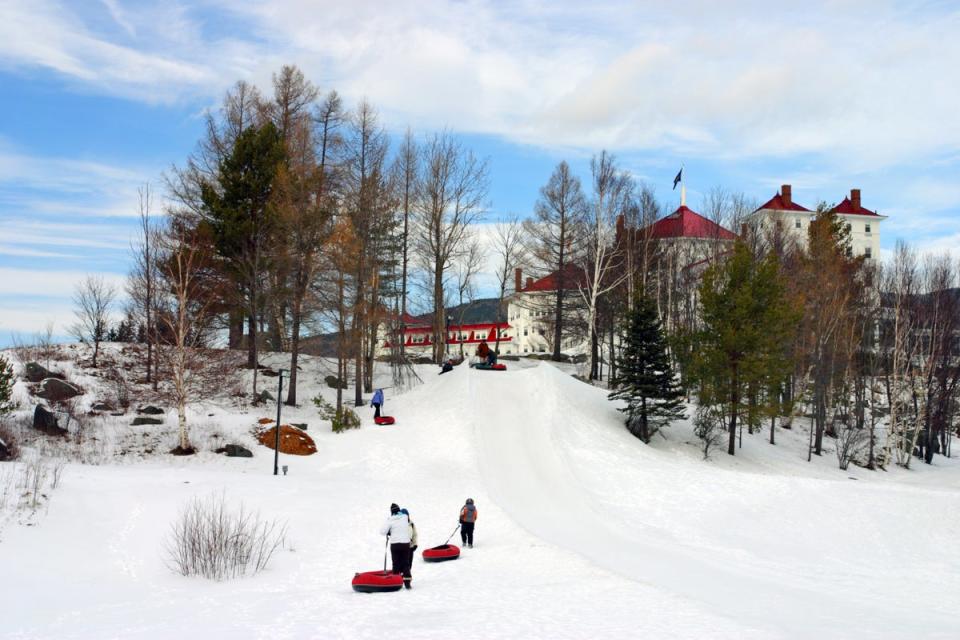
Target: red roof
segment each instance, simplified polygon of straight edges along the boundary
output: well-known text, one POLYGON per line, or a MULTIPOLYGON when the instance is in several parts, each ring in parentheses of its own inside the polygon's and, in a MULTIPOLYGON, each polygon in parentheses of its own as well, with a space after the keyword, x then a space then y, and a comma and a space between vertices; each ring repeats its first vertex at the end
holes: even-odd
POLYGON ((881 217, 878 214, 861 206, 856 211, 852 202, 848 196, 832 210, 832 213, 871 216, 881 217))
POLYGON ((811 212, 812 211, 792 201, 792 199, 788 206, 784 201, 780 192, 778 192, 774 197, 759 207, 756 211, 764 210, 764 209, 784 211, 788 210, 793 211, 811 212))
POLYGON ((737 236, 732 232, 700 215, 682 204, 676 211, 657 221, 651 227, 652 233, 651 237, 656 239, 673 238, 693 238, 735 240, 737 236))
MULTIPOLYGON (((585 274, 583 270, 579 265, 568 263, 563 270, 564 275, 563 280, 565 290, 577 289, 581 285, 585 284, 585 274)), ((559 272, 556 271, 544 277, 534 281, 520 290, 524 292, 547 291, 556 291, 558 287, 558 283, 560 279, 558 276, 559 272)))

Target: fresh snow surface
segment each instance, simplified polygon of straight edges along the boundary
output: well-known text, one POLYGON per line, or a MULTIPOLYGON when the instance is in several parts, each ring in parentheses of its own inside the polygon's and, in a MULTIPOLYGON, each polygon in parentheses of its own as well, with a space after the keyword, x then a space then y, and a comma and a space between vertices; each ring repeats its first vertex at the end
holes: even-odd
MULTIPOLYGON (((254 459, 229 459, 206 452, 188 459, 165 456, 95 466, 70 464, 44 512, 28 526, 9 522, 0 533, 0 637, 7 638, 805 638, 957 638, 960 603, 960 568, 954 546, 960 538, 960 465, 938 456, 935 468, 838 471, 833 455, 805 462, 805 430, 780 431, 776 448, 766 443, 767 433, 747 436, 735 459, 718 450, 711 461, 702 461, 688 423, 676 423, 647 447, 627 433, 605 392, 582 383, 550 364, 520 361, 504 372, 472 371, 464 365, 441 377, 422 367, 423 384, 400 396, 387 388, 385 413, 397 417, 396 426, 375 427, 370 408, 362 408, 363 429, 333 435, 307 400, 299 410, 284 409, 284 421, 307 421, 320 451, 310 458, 282 456, 290 475, 273 477, 272 452, 253 444, 249 427, 276 409, 197 408, 198 419, 254 450, 254 459), (288 523, 288 544, 261 575, 220 583, 175 575, 164 565, 163 546, 171 524, 190 497, 214 494, 288 523), (382 568, 384 545, 378 531, 392 501, 408 508, 419 529, 421 549, 443 543, 456 525, 458 509, 471 496, 479 508, 475 549, 465 549, 458 561, 428 565, 415 559, 413 590, 384 594, 355 594, 349 585, 354 572, 382 568)), ((317 360, 306 360, 302 401, 319 391, 317 360)))

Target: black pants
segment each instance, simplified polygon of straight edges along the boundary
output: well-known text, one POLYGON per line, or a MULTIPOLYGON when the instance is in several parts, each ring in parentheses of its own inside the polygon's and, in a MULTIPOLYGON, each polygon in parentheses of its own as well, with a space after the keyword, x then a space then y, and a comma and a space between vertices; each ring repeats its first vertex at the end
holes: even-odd
POLYGON ((373 403, 373 408, 374 406, 375 412, 374 417, 376 418, 380 417, 380 403, 373 403))
POLYGON ((412 555, 410 543, 393 543, 390 545, 392 561, 392 573, 403 575, 405 581, 410 581, 412 577, 411 574, 411 567, 412 555))
POLYGON ((461 526, 461 537, 463 544, 473 545, 473 537, 475 522, 464 522, 461 526))

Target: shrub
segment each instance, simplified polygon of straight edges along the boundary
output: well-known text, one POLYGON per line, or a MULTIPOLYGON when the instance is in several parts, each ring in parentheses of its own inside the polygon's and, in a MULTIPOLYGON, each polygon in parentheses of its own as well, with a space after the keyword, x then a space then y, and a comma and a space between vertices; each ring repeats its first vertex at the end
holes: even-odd
POLYGON ((720 444, 726 432, 725 416, 721 407, 702 405, 697 408, 694 419, 694 433, 700 440, 704 460, 709 459, 711 450, 720 444))
POLYGON ((236 509, 229 509, 222 494, 203 499, 195 498, 187 505, 174 524, 166 545, 166 558, 170 569, 184 576, 198 575, 218 581, 256 574, 266 568, 274 553, 284 544, 287 525, 261 519, 259 513, 247 511, 242 504, 236 509))
POLYGON ((359 418, 353 410, 343 404, 339 411, 319 395, 312 399, 318 409, 322 419, 331 421, 332 425, 332 429, 336 434, 351 429, 359 428, 361 423, 359 418))
POLYGON ((337 376, 331 375, 327 375, 324 379, 326 384, 331 388, 335 389, 338 388, 343 389, 347 389, 348 385, 347 385, 346 381, 341 381, 337 376))

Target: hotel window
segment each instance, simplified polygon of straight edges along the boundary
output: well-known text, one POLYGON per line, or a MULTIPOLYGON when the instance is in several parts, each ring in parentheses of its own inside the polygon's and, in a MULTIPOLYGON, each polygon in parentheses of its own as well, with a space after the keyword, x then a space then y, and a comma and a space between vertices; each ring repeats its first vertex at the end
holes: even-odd
POLYGON ((524 328, 523 335, 526 336, 528 335, 528 329, 526 328, 524 328))
POLYGON ((871 223, 867 222, 866 224, 865 222, 865 233, 867 234, 871 234, 871 223))
POLYGON ((800 218, 798 217, 795 221, 795 228, 799 229, 802 228, 802 222, 800 218))
POLYGON ((865 250, 864 256, 868 259, 872 259, 872 248, 870 247, 866 247, 865 250))

